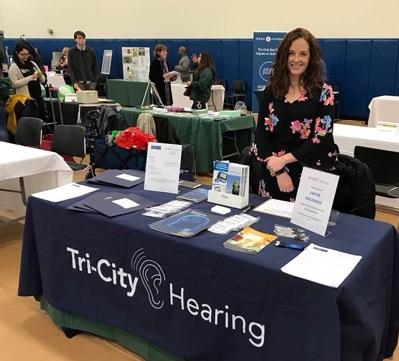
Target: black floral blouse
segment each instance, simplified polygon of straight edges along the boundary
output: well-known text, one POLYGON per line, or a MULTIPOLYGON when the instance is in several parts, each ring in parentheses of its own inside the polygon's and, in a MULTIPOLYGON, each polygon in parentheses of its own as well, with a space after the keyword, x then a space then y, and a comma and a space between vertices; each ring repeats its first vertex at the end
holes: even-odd
POLYGON ((259 194, 264 197, 270 197, 285 200, 294 200, 298 186, 303 165, 327 171, 334 171, 337 159, 332 132, 333 128, 334 108, 334 94, 331 86, 324 84, 317 97, 308 97, 306 93, 292 103, 274 98, 268 91, 263 92, 259 105, 259 118, 254 143, 251 150, 258 161, 264 164, 258 190, 259 194), (295 190, 290 193, 283 193, 279 191, 276 177, 272 177, 266 167, 266 158, 272 155, 281 156, 290 152, 299 161, 287 165, 295 190))

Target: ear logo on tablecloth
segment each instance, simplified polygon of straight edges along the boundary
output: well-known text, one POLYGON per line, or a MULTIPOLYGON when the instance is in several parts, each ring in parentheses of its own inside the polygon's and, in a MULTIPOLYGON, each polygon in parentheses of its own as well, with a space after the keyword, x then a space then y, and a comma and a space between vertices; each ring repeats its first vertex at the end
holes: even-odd
POLYGON ((147 258, 143 248, 139 248, 133 255, 131 261, 131 269, 137 272, 146 290, 148 297, 150 303, 152 307, 156 309, 160 309, 164 306, 164 302, 160 298, 159 290, 162 284, 166 279, 165 274, 163 270, 159 264, 155 261, 147 258))

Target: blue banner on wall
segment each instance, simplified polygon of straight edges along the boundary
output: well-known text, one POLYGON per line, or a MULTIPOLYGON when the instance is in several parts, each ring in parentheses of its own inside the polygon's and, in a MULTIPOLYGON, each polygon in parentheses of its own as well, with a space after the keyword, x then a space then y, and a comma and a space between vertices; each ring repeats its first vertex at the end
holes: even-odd
MULTIPOLYGON (((270 69, 273 63, 278 48, 286 33, 278 32, 255 32, 253 39, 253 70, 252 87, 253 91, 263 90, 268 81, 270 69)), ((258 102, 255 93, 252 94, 252 112, 258 112, 258 102)))

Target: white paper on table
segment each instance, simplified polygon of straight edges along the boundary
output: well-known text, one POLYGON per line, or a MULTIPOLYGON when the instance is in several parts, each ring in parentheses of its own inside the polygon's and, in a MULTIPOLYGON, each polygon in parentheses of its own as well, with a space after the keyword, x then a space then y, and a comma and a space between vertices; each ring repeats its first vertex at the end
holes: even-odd
POLYGON ((253 209, 253 211, 259 212, 262 213, 269 214, 286 218, 291 218, 293 213, 294 206, 293 202, 284 201, 275 199, 270 199, 253 209))
POLYGON ((139 204, 127 198, 120 198, 122 199, 113 200, 112 202, 116 204, 125 209, 133 208, 139 206, 139 204))
POLYGON ((297 194, 291 219, 292 223, 301 227, 307 229, 320 235, 325 236, 339 179, 338 175, 310 168, 304 167, 302 172, 297 194))
POLYGON ((338 288, 342 283, 352 272, 362 258, 361 256, 346 253, 318 246, 314 244, 310 244, 307 248, 291 261, 281 268, 283 272, 291 275, 330 287, 338 288))
POLYGON ((59 202, 78 197, 88 194, 97 190, 98 188, 89 187, 87 186, 75 183, 70 183, 59 187, 37 193, 31 195, 32 196, 52 202, 59 202))
POLYGON ((161 143, 149 143, 148 145, 146 167, 144 185, 145 190, 171 193, 178 194, 178 187, 180 172, 182 149, 182 145, 161 143))
POLYGON ((133 182, 141 178, 136 176, 135 176, 123 173, 124 174, 117 175, 116 178, 118 178, 129 181, 133 182))

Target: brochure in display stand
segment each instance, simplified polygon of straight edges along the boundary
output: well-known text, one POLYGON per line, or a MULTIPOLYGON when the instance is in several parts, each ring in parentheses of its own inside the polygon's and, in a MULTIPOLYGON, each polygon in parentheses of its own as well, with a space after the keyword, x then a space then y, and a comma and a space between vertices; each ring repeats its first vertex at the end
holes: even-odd
POLYGON ((212 188, 208 193, 208 202, 223 205, 229 207, 240 209, 247 207, 249 203, 249 166, 233 163, 226 161, 214 161, 214 167, 212 188))

